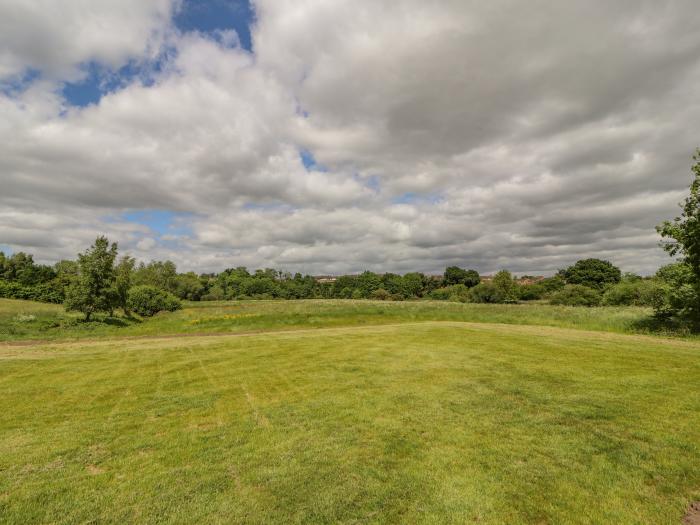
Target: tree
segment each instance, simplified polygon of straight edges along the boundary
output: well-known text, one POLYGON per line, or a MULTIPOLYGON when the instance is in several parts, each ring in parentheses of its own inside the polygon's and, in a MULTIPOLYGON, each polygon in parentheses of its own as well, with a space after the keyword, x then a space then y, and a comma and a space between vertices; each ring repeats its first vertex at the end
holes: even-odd
POLYGON ((665 221, 657 227, 657 231, 665 241, 661 246, 672 256, 680 255, 692 274, 692 281, 686 285, 693 289, 686 292, 683 307, 677 310, 684 317, 691 322, 695 329, 700 328, 700 149, 698 149, 693 157, 695 163, 691 168, 695 179, 691 182, 689 195, 681 205, 682 213, 672 221, 665 221))
POLYGON ((463 284, 469 288, 473 287, 480 283, 480 275, 474 270, 465 270, 456 266, 451 266, 446 268, 444 275, 444 284, 447 285, 463 284))
POLYGON ((176 292, 177 286, 177 274, 176 265, 170 261, 152 261, 148 264, 140 263, 133 276, 133 285, 142 285, 142 284, 154 286, 172 293, 176 292))
POLYGON ((503 302, 515 302, 518 298, 518 292, 517 285, 513 279, 511 273, 506 270, 501 270, 495 274, 492 283, 501 293, 503 298, 503 302))
POLYGON ((114 273, 113 304, 116 306, 121 307, 125 315, 130 316, 130 311, 128 305, 128 293, 132 283, 133 272, 135 267, 135 259, 125 254, 119 261, 115 268, 114 273))
POLYGON ((109 311, 113 306, 114 266, 114 262, 117 255, 117 243, 110 244, 106 237, 100 236, 86 252, 78 255, 79 274, 67 290, 65 304, 67 310, 79 311, 85 314, 85 319, 89 320, 92 314, 98 311, 109 311))
POLYGON ((564 278, 568 284, 576 284, 590 287, 601 291, 606 285, 620 282, 621 278, 621 270, 608 261, 592 258, 580 260, 562 272, 564 278))

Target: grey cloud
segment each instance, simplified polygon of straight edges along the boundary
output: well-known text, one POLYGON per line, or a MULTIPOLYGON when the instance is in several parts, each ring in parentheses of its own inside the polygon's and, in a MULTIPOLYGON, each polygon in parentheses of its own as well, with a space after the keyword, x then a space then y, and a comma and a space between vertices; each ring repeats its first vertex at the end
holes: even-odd
MULTIPOLYGON (((516 272, 551 272, 582 257, 600 256, 646 274, 668 260, 658 246, 654 225, 675 213, 690 180, 690 154, 699 143, 700 15, 693 1, 494 1, 400 2, 256 0, 258 23, 253 29, 255 55, 211 41, 202 35, 177 35, 170 30, 170 2, 135 6, 129 16, 138 18, 130 33, 70 36, 59 22, 29 21, 22 3, 8 3, 16 27, 28 32, 36 23, 49 24, 42 39, 28 41, 15 30, 0 34, 0 77, 28 67, 46 67, 53 79, 11 96, 0 96, 0 243, 36 252, 49 259, 72 255, 103 230, 140 258, 171 257, 184 269, 216 270, 233 265, 270 266, 317 273, 377 270, 437 272, 452 263, 488 272, 507 267, 516 272), (86 109, 68 108, 57 93, 56 81, 80 75, 80 63, 91 58, 111 67, 128 57, 147 58, 165 38, 176 51, 150 87, 135 81, 86 109), (192 212, 191 232, 164 235, 120 220, 120 213, 128 209, 164 209, 192 212), (326 171, 307 171, 298 156, 301 148, 310 150, 326 171), (54 223, 37 223, 23 218, 37 208, 54 223), (398 204, 409 192, 417 195, 408 204, 398 204)), ((99 14, 114 25, 125 22, 105 2, 99 14)))

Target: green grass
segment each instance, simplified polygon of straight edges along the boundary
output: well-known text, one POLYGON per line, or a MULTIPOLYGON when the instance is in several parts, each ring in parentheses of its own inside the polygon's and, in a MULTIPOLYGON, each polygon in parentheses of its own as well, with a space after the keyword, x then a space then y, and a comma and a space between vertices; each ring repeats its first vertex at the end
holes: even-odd
POLYGON ((329 329, 278 334, 0 346, 0 515, 4 523, 162 522, 171 523, 679 523, 688 503, 700 494, 700 343, 542 327, 428 322, 393 326, 329 329))
POLYGON ((688 504, 700 495, 700 340, 629 334, 640 329, 650 312, 636 308, 571 308, 542 305, 478 305, 440 302, 284 301, 188 304, 184 310, 146 320, 115 318, 86 323, 58 306, 0 299, 0 379, 0 523, 621 523, 678 524, 688 504))
POLYGON ((144 321, 122 317, 97 320, 89 323, 82 322, 80 314, 64 314, 62 307, 24 301, 0 299, 0 340, 40 339, 45 340, 98 338, 116 336, 156 336, 182 334, 236 333, 246 332, 371 325, 424 321, 458 321, 537 325, 618 332, 646 332, 645 323, 652 313, 649 309, 630 307, 579 308, 538 304, 505 305, 471 304, 431 301, 393 302, 334 300, 211 302, 189 303, 182 311, 161 314, 144 321))

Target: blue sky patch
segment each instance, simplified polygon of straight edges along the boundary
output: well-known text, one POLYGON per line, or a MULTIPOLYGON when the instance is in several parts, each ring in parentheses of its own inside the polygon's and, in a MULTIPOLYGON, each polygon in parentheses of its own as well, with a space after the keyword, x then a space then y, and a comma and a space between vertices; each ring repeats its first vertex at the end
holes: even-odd
POLYGON ((12 97, 24 91, 33 81, 41 76, 40 71, 29 67, 21 76, 12 78, 5 81, 0 81, 0 94, 7 96, 12 97))
POLYGON ((250 27, 254 20, 254 10, 248 0, 183 0, 181 9, 174 16, 174 22, 177 28, 184 32, 191 31, 214 34, 223 30, 235 30, 238 35, 242 48, 252 52, 252 43, 250 27))
POLYGON ((326 172, 328 171, 326 167, 322 165, 318 164, 313 154, 308 150, 304 149, 300 149, 299 152, 300 158, 303 164, 307 171, 313 171, 326 172))
POLYGON ((443 199, 441 195, 435 194, 420 194, 413 192, 407 192, 398 196, 397 196, 392 199, 392 203, 397 204, 420 204, 422 203, 435 204, 439 202, 443 199))
POLYGON ((126 212, 121 215, 121 219, 127 221, 147 226, 156 232, 160 235, 168 234, 181 235, 186 235, 192 233, 186 220, 193 214, 185 212, 176 212, 168 210, 153 210, 137 210, 126 212))

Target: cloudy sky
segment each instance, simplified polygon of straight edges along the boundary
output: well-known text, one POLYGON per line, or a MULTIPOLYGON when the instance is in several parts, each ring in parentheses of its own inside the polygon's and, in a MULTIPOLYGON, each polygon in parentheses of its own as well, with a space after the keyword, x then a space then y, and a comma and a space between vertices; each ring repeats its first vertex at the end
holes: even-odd
POLYGON ((628 270, 649 273, 666 261, 653 225, 676 214, 691 178, 691 154, 700 144, 700 15, 696 0, 491 0, 384 0, 0 0, 0 251, 28 251, 43 263, 73 257, 102 232, 140 260, 171 258, 181 270, 214 271, 233 266, 272 267, 318 274, 371 270, 440 272, 448 263, 490 272, 504 267, 518 273, 549 273, 586 256, 606 258, 628 270))

